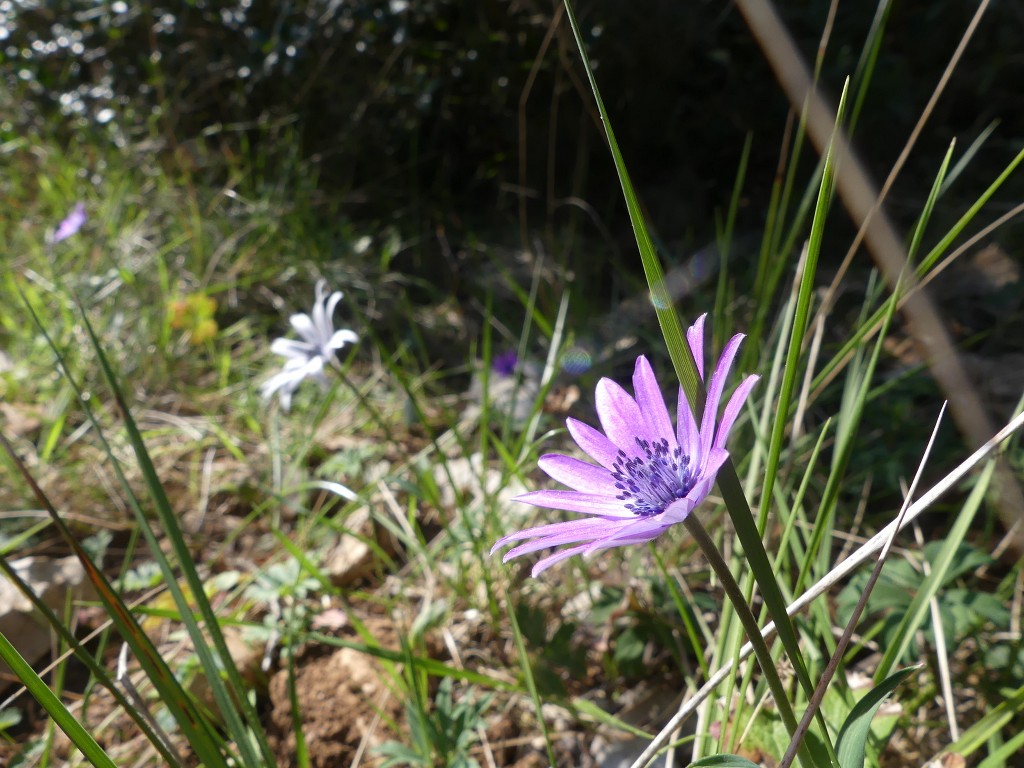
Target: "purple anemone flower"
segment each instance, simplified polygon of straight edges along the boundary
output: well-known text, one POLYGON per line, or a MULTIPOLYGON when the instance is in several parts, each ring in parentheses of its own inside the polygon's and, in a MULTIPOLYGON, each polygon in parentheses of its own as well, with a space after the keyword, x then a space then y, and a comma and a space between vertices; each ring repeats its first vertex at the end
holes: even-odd
POLYGON ((87 218, 84 203, 78 202, 66 218, 62 220, 52 235, 51 243, 56 243, 60 242, 76 234, 86 222, 87 218))
MULTIPOLYGON (((561 454, 543 455, 538 464, 549 476, 574 490, 541 490, 517 496, 515 500, 541 507, 581 513, 586 517, 530 528, 503 536, 491 549, 492 553, 511 542, 529 540, 507 551, 502 562, 553 546, 570 545, 538 561, 532 569, 533 577, 570 556, 652 540, 674 525, 683 521, 712 489, 717 473, 730 454, 723 446, 758 376, 747 376, 731 395, 719 420, 718 412, 728 374, 744 335, 738 334, 728 342, 711 376, 702 421, 698 427, 686 397, 680 387, 675 429, 651 366, 645 356, 637 358, 633 379, 634 397, 610 379, 601 379, 596 388, 596 408, 604 433, 569 417, 566 427, 577 444, 596 464, 561 454)), ((687 332, 687 338, 702 380, 704 376, 704 315, 687 332)))

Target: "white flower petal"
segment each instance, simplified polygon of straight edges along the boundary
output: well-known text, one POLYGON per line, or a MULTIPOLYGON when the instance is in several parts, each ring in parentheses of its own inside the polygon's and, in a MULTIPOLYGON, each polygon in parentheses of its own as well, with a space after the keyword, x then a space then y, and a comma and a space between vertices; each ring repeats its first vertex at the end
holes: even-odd
POLYGON ((346 344, 352 344, 358 342, 359 336, 349 329, 341 329, 334 333, 330 338, 326 346, 329 351, 340 349, 346 344))

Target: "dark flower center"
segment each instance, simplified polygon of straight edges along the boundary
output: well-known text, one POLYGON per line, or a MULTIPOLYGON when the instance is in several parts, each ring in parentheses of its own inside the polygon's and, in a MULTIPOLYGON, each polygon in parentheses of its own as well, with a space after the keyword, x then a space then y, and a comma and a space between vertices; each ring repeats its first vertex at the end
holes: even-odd
POLYGON ((622 491, 616 498, 627 502, 624 506, 641 518, 660 514, 674 501, 685 498, 694 485, 695 480, 690 471, 690 458, 683 454, 680 447, 670 448, 667 440, 663 439, 652 444, 648 441, 637 437, 636 442, 643 455, 630 458, 621 448, 613 467, 612 477, 616 480, 616 487, 622 491))

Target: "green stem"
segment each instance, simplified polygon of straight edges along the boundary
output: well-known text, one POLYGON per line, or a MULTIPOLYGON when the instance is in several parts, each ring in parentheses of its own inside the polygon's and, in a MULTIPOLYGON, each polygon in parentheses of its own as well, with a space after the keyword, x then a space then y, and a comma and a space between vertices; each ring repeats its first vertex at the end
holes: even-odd
MULTIPOLYGON (((719 577, 727 596, 732 604, 753 648, 753 651, 764 674, 788 733, 792 737, 797 730, 798 724, 786 691, 756 620, 726 562, 696 515, 692 514, 683 522, 693 538, 697 542, 709 563, 719 577)), ((801 764, 815 765, 806 749, 806 745, 802 745, 800 750, 801 764)))
POLYGON ((353 394, 359 403, 366 411, 374 424, 384 432, 387 442, 392 443, 396 442, 389 425, 379 410, 369 401, 367 397, 349 377, 339 361, 334 360, 331 367, 341 383, 345 385, 353 394))

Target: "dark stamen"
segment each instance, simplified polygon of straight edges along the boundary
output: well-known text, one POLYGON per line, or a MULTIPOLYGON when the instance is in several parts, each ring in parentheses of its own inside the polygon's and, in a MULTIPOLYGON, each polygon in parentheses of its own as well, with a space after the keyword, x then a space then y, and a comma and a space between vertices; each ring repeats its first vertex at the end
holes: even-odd
POLYGON ((616 482, 615 487, 622 491, 616 498, 627 502, 624 506, 638 516, 647 517, 662 513, 673 502, 686 496, 695 484, 689 466, 690 460, 678 446, 670 450, 667 439, 663 439, 654 443, 637 437, 636 442, 642 455, 629 457, 623 450, 619 450, 612 475, 616 482))

